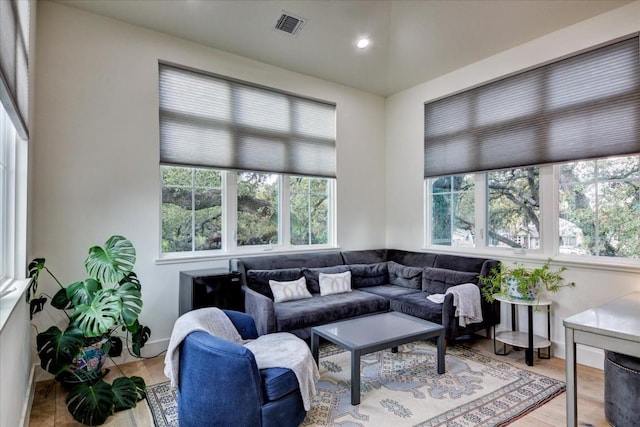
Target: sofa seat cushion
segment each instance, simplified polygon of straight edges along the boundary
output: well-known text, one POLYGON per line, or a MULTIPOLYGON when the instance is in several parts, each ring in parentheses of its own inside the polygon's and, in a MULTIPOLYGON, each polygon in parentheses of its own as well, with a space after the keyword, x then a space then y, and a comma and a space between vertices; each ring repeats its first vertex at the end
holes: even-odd
POLYGON ((285 332, 324 324, 357 316, 373 313, 386 311, 390 308, 388 299, 369 293, 354 289, 353 292, 321 296, 313 293, 313 298, 309 299, 283 302, 274 304, 277 332, 285 332))
POLYGON ((387 298, 392 299, 402 295, 406 295, 416 293, 422 293, 422 291, 417 290, 403 287, 395 285, 385 284, 387 285, 374 286, 363 288, 362 291, 371 293, 387 298))
POLYGON ((296 375, 292 370, 285 368, 279 368, 269 368, 260 370, 263 383, 263 393, 266 401, 274 401, 284 396, 293 391, 298 390, 299 386, 296 375))
POLYGON ((401 295, 393 298, 390 302, 390 308, 393 310, 436 323, 442 324, 442 315, 443 305, 432 302, 427 299, 428 293, 424 292, 416 292, 411 294, 401 295))

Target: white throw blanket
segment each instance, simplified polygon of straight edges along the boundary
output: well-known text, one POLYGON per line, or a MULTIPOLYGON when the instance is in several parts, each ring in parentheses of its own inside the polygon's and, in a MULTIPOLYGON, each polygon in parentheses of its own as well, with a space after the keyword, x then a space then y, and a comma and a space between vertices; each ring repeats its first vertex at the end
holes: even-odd
MULTIPOLYGON (((481 305, 481 301, 480 288, 476 285, 472 283, 458 285, 449 287, 446 292, 453 294, 453 304, 456 308, 455 315, 459 320, 459 325, 465 328, 468 324, 475 323, 479 323, 483 321, 481 305)), ((442 303, 446 294, 433 294, 426 297, 431 301, 437 303, 442 303)))
POLYGON ((179 347, 183 340, 191 333, 197 331, 203 331, 225 340, 240 344, 244 343, 239 333, 231 321, 222 310, 215 308, 204 308, 188 312, 178 318, 174 325, 170 341, 165 358, 165 364, 164 373, 171 381, 171 387, 178 387, 179 379, 179 347))
POLYGON ((204 308, 186 313, 177 319, 173 329, 165 359, 164 373, 170 379, 172 387, 178 387, 179 381, 179 350, 181 342, 191 333, 197 331, 207 332, 219 338, 239 344, 244 344, 254 355, 258 369, 277 367, 292 369, 297 378, 300 388, 305 410, 309 411, 312 398, 316 391, 315 383, 320 377, 317 366, 306 343, 299 338, 289 333, 277 333, 260 336, 255 340, 243 340, 233 324, 223 311, 217 308, 204 308))
POLYGON ((320 378, 318 368, 312 356, 310 349, 304 341, 292 334, 288 333, 273 333, 258 337, 258 339, 248 342, 244 345, 253 353, 259 369, 278 367, 291 369, 296 375, 300 388, 305 410, 309 411, 312 399, 316 392, 315 382, 320 378))

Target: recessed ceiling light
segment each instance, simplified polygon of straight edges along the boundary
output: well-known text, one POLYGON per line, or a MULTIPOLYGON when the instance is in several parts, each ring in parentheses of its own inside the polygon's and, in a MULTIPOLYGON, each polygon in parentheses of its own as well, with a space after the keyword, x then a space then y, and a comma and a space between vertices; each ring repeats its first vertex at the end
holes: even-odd
POLYGON ((358 48, 363 49, 370 45, 370 40, 367 38, 362 38, 358 40, 356 45, 357 45, 358 48))

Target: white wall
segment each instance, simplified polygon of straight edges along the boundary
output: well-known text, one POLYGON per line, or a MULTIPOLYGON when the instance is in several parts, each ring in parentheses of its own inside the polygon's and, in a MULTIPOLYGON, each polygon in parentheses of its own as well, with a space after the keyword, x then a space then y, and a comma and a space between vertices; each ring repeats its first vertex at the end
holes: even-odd
MULTIPOLYGON (((151 345, 144 349, 148 355, 164 347, 178 314, 178 271, 226 265, 227 260, 158 265, 160 218, 158 104, 158 59, 169 61, 296 93, 337 103, 337 243, 344 249, 383 247, 385 243, 384 157, 385 105, 381 97, 275 67, 50 2, 38 2, 35 132, 33 174, 34 187, 31 256, 44 256, 62 281, 69 282, 84 277, 82 263, 90 246, 103 243, 111 234, 123 234, 135 244, 138 255, 136 270, 142 282, 144 306, 141 321, 152 329, 151 345)), ((43 312, 42 323, 48 326, 51 316, 43 312)), ((55 287, 49 283, 42 288, 52 294, 55 287)))
MULTIPOLYGON (((386 246, 419 251, 424 246, 423 147, 424 122, 423 107, 425 102, 487 82, 640 31, 640 1, 625 6, 547 35, 394 95, 387 99, 386 185, 387 203, 386 246)), ((583 265, 572 265, 566 275, 568 279, 577 282, 577 289, 563 291, 552 297, 554 301, 551 334, 556 356, 564 357, 564 333, 561 319, 635 290, 640 290, 640 269, 605 270, 583 265)), ((578 361, 602 367, 602 352, 579 348, 578 361)), ((534 328, 543 331, 545 327, 537 317, 534 328)))

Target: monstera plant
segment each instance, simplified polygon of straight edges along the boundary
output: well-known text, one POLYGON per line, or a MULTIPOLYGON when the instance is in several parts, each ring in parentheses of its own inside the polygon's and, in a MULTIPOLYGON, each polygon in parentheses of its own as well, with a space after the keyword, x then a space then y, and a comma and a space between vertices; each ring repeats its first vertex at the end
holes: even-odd
POLYGON ((39 280, 42 272, 49 274, 60 288, 51 299, 51 306, 62 311, 69 323, 63 331, 55 325, 37 335, 37 349, 42 368, 52 374, 69 389, 66 400, 67 406, 74 419, 86 425, 99 425, 104 423, 113 412, 135 407, 137 402, 145 397, 147 387, 141 377, 123 375, 109 383, 103 378, 107 370, 102 366, 106 357, 112 358, 120 356, 123 350, 123 338, 132 345, 130 351, 138 357, 151 332, 149 328, 140 324, 138 318, 142 309, 141 285, 133 270, 136 259, 136 252, 132 243, 124 237, 116 235, 109 238, 103 247, 95 246, 90 249, 84 264, 88 278, 64 286, 45 264, 45 258, 36 258, 29 265, 29 276, 33 279, 26 300, 36 294, 39 280))

